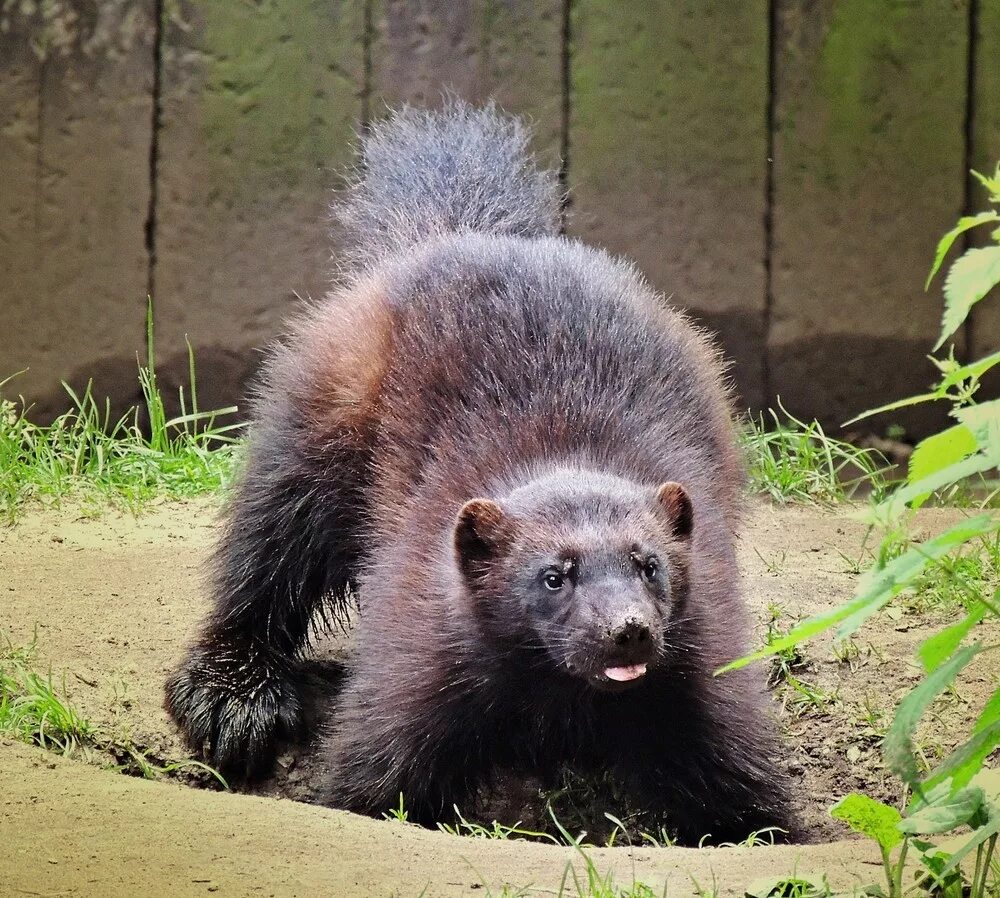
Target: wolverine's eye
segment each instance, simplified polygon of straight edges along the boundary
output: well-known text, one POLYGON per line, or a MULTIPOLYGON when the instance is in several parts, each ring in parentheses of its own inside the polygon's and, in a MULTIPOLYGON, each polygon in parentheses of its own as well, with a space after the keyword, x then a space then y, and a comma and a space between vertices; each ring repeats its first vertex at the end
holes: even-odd
POLYGON ((558 591, 562 589, 565 581, 565 577, 561 572, 555 571, 550 571, 544 575, 543 582, 546 588, 551 591, 558 591))
POLYGON ((641 568, 641 573, 645 582, 649 584, 654 584, 657 579, 659 571, 659 564, 656 558, 652 557, 644 561, 641 568))

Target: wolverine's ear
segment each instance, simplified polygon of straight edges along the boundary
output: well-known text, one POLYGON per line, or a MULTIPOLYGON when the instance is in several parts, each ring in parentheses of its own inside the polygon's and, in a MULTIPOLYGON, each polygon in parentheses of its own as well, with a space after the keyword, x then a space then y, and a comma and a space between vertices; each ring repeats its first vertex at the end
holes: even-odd
POLYGON ((511 522, 497 503, 487 499, 477 498, 467 502, 459 512, 454 530, 454 543, 460 568, 467 577, 474 579, 483 576, 489 563, 509 545, 511 534, 511 522))
POLYGON ((676 482, 669 481, 662 484, 657 488, 656 495, 659 512, 667 521, 674 536, 681 540, 690 538, 693 528, 693 508, 689 495, 683 486, 676 482))

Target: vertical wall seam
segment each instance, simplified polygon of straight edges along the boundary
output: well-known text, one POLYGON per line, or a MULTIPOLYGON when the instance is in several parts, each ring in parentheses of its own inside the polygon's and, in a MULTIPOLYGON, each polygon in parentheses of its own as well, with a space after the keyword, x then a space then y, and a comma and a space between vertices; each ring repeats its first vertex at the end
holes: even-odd
POLYGON ((768 0, 767 45, 767 95, 765 107, 766 146, 764 196, 764 289, 762 367, 763 404, 767 406, 773 402, 773 376, 771 366, 771 333, 774 296, 774 286, 773 282, 775 165, 776 85, 778 13, 777 8, 779 0, 768 0))
MULTIPOLYGON (((157 259, 156 246, 159 151, 159 134, 162 124, 162 101, 163 19, 164 15, 163 0, 154 0, 153 71, 152 100, 150 146, 148 174, 149 180, 149 201, 145 229, 145 244, 147 255, 147 296, 155 298, 155 273, 157 259)), ((145 316, 142 315, 143 333, 145 332, 145 316)))
POLYGON ((373 9, 372 10, 373 0, 364 0, 363 7, 362 56, 361 116, 360 129, 362 134, 366 134, 370 125, 371 113, 371 99, 373 87, 373 73, 372 50, 374 38, 373 9))
MULTIPOLYGON (((979 0, 969 0, 968 23, 968 39, 965 106, 963 127, 964 151, 962 177, 963 191, 962 214, 968 216, 974 214, 975 196, 975 186, 969 171, 976 165, 975 154, 976 75, 979 35, 979 0)), ((967 316, 964 328, 965 348, 963 356, 967 361, 974 358, 975 318, 974 307, 967 316)), ((963 248, 969 248, 973 235, 967 232, 963 237, 963 248)))
POLYGON ((563 0, 561 30, 561 68, 560 75, 561 97, 560 144, 559 148, 560 160, 558 175, 562 198, 561 209, 561 230, 565 233, 567 226, 567 220, 572 201, 569 191, 570 144, 572 73, 572 37, 571 24, 572 0, 563 0))

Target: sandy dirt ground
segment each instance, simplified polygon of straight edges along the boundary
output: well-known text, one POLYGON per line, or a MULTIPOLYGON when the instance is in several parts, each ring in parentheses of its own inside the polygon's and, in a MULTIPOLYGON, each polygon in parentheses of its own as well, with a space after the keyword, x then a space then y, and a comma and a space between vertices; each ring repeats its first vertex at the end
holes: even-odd
MULTIPOLYGON (((0 741, 0 894, 71 895, 434 895, 489 894, 505 882, 555 895, 569 860, 582 872, 582 860, 569 849, 522 842, 489 842, 431 832, 389 821, 374 821, 286 799, 310 799, 317 774, 309 746, 289 747, 280 757, 275 776, 247 796, 190 788, 178 782, 150 782, 100 768, 109 759, 65 760, 36 748, 0 741)), ((214 533, 216 504, 201 501, 157 506, 138 517, 110 512, 93 521, 68 510, 30 512, 13 527, 0 530, 0 633, 17 646, 37 640, 38 665, 52 670, 80 711, 102 731, 133 741, 157 764, 187 756, 162 707, 162 683, 190 640, 206 607, 204 573, 214 533)), ((745 849, 595 849, 590 854, 601 873, 613 870, 620 884, 637 878, 670 895, 692 895, 692 877, 704 886, 716 881, 720 895, 742 895, 747 880, 772 873, 825 872, 838 888, 875 880, 877 857, 864 843, 852 840, 826 812, 835 799, 855 788, 896 803, 900 789, 881 768, 877 741, 897 698, 920 678, 913 652, 919 642, 959 612, 953 609, 880 614, 838 659, 822 641, 808 647, 794 672, 809 694, 782 684, 774 693, 788 747, 786 762, 810 845, 745 849)), ((854 589, 866 526, 845 506, 831 511, 757 503, 751 507, 739 547, 748 601, 762 623, 773 606, 781 609, 780 626, 838 603, 854 589)), ((930 760, 948 750, 1000 679, 1000 666, 990 655, 942 705, 921 739, 930 760)), ((318 697, 329 692, 344 641, 326 640, 315 668, 318 697)), ((541 805, 528 787, 499 805, 530 824, 541 805)), ((936 527, 959 512, 931 510, 916 518, 916 532, 936 527)))

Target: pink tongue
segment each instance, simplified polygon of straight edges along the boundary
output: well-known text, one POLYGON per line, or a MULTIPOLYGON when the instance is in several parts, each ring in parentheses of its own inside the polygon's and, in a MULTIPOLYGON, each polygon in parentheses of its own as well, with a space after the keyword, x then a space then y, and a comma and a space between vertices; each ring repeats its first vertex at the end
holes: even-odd
POLYGON ((616 667, 609 667, 604 670, 605 676, 612 680, 624 682, 633 680, 645 675, 647 667, 645 663, 635 665, 616 667))

